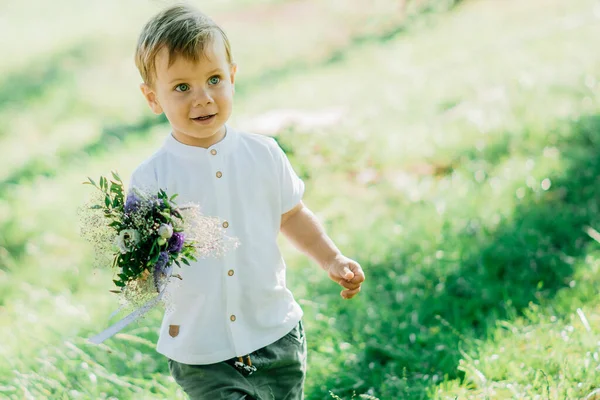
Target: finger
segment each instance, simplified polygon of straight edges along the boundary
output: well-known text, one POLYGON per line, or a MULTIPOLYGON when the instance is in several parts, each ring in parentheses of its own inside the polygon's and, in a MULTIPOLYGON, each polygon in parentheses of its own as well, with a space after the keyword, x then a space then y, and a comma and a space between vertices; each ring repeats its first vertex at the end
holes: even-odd
POLYGON ((343 267, 342 276, 343 278, 347 280, 351 280, 353 279, 355 275, 351 268, 348 265, 343 267))
POLYGON ((345 282, 349 282, 353 280, 354 276, 353 272, 347 267, 343 267, 343 269, 341 273, 333 272, 330 271, 329 275, 331 279, 338 283, 342 285, 345 282))
POLYGON ((351 290, 345 290, 341 292, 341 296, 345 299, 350 299, 360 292, 361 288, 359 286, 358 288, 351 290))
POLYGON ((360 287, 361 284, 359 283, 355 283, 351 281, 347 281, 343 279, 337 282, 343 287, 347 289, 353 290, 359 287, 360 287))
POLYGON ((360 283, 365 281, 365 276, 363 271, 360 265, 356 264, 354 269, 353 267, 353 271, 354 277, 350 280, 354 283, 356 283, 360 284, 360 283))

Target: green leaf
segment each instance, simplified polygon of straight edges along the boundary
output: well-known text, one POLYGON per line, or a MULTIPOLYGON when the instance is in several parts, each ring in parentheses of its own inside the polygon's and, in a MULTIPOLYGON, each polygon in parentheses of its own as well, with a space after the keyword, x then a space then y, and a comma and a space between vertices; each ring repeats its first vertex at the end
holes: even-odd
POLYGON ((175 195, 171 196, 170 201, 172 201, 179 196, 177 195, 179 194, 173 194, 175 195))
POLYGON ((113 280, 113 282, 114 282, 116 286, 121 287, 122 287, 126 286, 124 282, 116 280, 113 280))
POLYGON ((160 254, 160 252, 156 251, 156 252, 153 256, 152 254, 150 260, 149 258, 149 262, 148 266, 153 266, 158 261, 160 254))
POLYGON ((181 261, 185 264, 189 266, 190 265, 189 261, 185 258, 184 257, 181 261))
POLYGON ((172 217, 169 213, 163 212, 161 210, 160 214, 165 218, 167 222, 171 222, 172 218, 172 217))
POLYGON ((177 208, 175 208, 172 210, 173 216, 177 218, 183 222, 184 222, 183 218, 179 209, 177 208))
POLYGON ((116 171, 111 171, 111 173, 114 179, 117 181, 122 183, 122 180, 116 171))
POLYGON ((90 184, 91 184, 96 187, 98 187, 98 186, 95 181, 91 178, 88 177, 89 183, 90 184))
POLYGON ((105 196, 105 206, 108 208, 110 208, 111 204, 110 198, 107 194, 107 196, 105 196))

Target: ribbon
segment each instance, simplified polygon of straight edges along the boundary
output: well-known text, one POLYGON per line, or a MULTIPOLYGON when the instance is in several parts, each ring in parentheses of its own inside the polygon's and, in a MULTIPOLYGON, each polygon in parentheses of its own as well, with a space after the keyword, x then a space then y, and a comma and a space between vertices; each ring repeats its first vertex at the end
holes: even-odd
MULTIPOLYGON (((111 337, 145 314, 161 300, 167 288, 167 282, 161 285, 158 279, 158 275, 155 273, 153 277, 155 287, 159 293, 156 297, 148 301, 142 306, 100 333, 88 339, 89 342, 93 344, 99 344, 111 337), (162 290, 159 289, 162 286, 162 290)), ((172 270, 172 266, 169 266, 164 273, 168 277, 176 276, 180 279, 182 278, 178 275, 171 275, 172 270)), ((123 305, 109 315, 109 321, 123 309, 123 305)))
MULTIPOLYGON (((88 339, 88 342, 95 344, 99 344, 119 332, 137 319, 145 314, 157 304, 162 298, 165 292, 166 287, 153 299, 148 301, 142 306, 100 333, 88 339)), ((118 309, 113 315, 119 311, 118 309)))

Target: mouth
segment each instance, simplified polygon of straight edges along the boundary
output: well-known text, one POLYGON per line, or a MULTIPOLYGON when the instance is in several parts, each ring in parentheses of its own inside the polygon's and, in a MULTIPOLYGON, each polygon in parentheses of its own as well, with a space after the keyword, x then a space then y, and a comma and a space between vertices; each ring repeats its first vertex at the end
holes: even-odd
POLYGON ((217 114, 208 114, 210 115, 198 116, 200 117, 190 118, 193 120, 199 122, 205 122, 210 120, 214 118, 217 114))

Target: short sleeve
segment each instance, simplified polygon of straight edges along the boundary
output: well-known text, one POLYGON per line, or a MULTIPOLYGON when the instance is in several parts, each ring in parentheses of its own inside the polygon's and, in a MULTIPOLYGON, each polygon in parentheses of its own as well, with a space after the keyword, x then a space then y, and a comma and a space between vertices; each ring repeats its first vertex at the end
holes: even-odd
POLYGON ((305 186, 304 182, 300 179, 294 170, 289 160, 281 148, 274 139, 273 142, 274 148, 274 156, 276 163, 276 169, 278 174, 281 210, 281 215, 291 210, 301 201, 304 194, 305 186))

